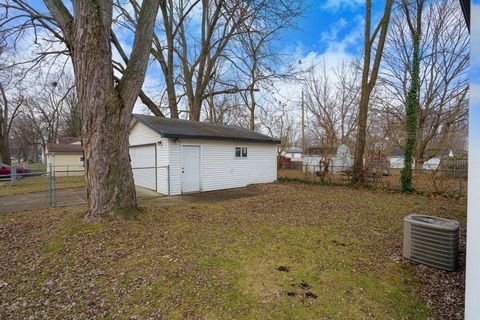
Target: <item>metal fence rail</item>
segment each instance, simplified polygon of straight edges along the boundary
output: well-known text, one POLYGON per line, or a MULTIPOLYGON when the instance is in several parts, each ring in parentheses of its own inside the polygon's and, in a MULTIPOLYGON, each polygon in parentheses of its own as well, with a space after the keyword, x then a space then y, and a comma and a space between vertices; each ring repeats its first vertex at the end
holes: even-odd
MULTIPOLYGON (((465 167, 463 168, 439 166, 437 169, 413 169, 412 179, 414 187, 417 191, 429 193, 462 195, 466 194, 468 179, 468 171, 465 167)), ((352 168, 344 166, 326 166, 304 164, 300 168, 292 169, 283 167, 279 169, 278 176, 282 178, 290 178, 304 180, 314 182, 322 182, 334 184, 346 185, 351 183, 352 173, 352 168)), ((391 190, 401 190, 401 185, 400 179, 401 173, 401 169, 390 168, 387 164, 378 166, 371 166, 364 168, 364 183, 369 186, 391 190)))
MULTIPOLYGON (((45 204, 52 208, 61 207, 74 207, 84 205, 86 201, 85 182, 85 177, 86 172, 84 167, 80 165, 54 165, 34 164, 28 172, 28 165, 18 167, 14 165, 10 167, 10 173, 6 174, 0 175, 0 182, 3 187, 9 187, 17 189, 11 194, 32 193, 44 192, 45 196, 45 204)), ((170 195, 170 166, 153 166, 136 166, 132 168, 133 177, 136 185, 152 190, 165 195, 170 195)))
POLYGON ((156 166, 132 167, 132 171, 134 180, 136 185, 142 187, 153 190, 166 195, 170 195, 170 166, 166 165, 167 166, 156 166))

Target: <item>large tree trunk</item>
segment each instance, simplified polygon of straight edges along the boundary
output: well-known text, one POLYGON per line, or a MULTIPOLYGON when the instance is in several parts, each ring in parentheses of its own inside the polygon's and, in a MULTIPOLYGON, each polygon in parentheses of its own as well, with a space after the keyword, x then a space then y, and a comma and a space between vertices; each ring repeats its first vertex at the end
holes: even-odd
POLYGON ((112 2, 108 1, 93 2, 89 1, 73 1, 74 18, 62 2, 57 0, 45 0, 50 11, 61 27, 72 56, 76 85, 81 112, 82 132, 82 142, 85 155, 88 210, 86 218, 93 219, 104 217, 132 217, 136 212, 136 197, 129 157, 128 142, 131 113, 142 86, 147 66, 153 35, 154 22, 158 11, 159 0, 143 0, 141 7, 132 50, 129 61, 121 79, 114 85, 111 44, 112 2))
POLYGON ((76 43, 73 47, 73 62, 79 101, 81 107, 82 123, 82 139, 85 156, 86 176, 88 207, 88 217, 120 216, 124 217, 132 215, 136 210, 136 197, 128 151, 128 142, 129 124, 133 105, 126 105, 114 88, 110 41, 110 26, 99 17, 95 6, 84 3, 82 8, 87 14, 78 17, 75 22, 84 28, 75 28, 73 36, 77 43, 81 43, 82 47, 77 49, 76 43))
POLYGON ((368 112, 370 96, 376 83, 384 48, 390 17, 393 0, 387 0, 382 18, 372 34, 371 33, 371 0, 366 0, 366 16, 364 40, 364 59, 362 75, 362 82, 360 103, 359 107, 357 136, 354 159, 352 180, 352 184, 358 184, 363 183, 364 179, 363 161, 366 142, 367 126, 368 112), (376 47, 375 57, 370 70, 372 48, 374 44, 379 31, 378 41, 376 47))
POLYGON ((170 117, 173 118, 178 119, 179 117, 177 102, 176 97, 176 93, 174 85, 173 75, 171 75, 171 79, 167 81, 167 90, 168 102, 170 113, 170 117))
POLYGON ((249 126, 251 130, 255 130, 255 113, 256 105, 255 94, 253 90, 253 85, 252 85, 249 93, 250 95, 250 108, 249 106, 250 114, 250 122, 249 126))
POLYGON ((113 95, 111 101, 106 102, 102 105, 100 101, 94 102, 95 98, 89 99, 90 106, 97 104, 97 109, 102 111, 93 114, 84 114, 84 123, 87 123, 82 128, 83 145, 85 156, 88 208, 88 218, 94 218, 100 216, 113 216, 130 217, 135 213, 136 205, 136 196, 129 156, 129 125, 131 114, 118 98, 113 95))
POLYGON ((191 103, 190 114, 190 120, 196 121, 200 121, 201 109, 202 104, 202 100, 196 95, 191 103))
MULTIPOLYGON (((423 5, 423 0, 417 0, 416 25, 414 26, 410 18, 409 8, 406 0, 403 0, 403 4, 407 19, 408 24, 413 38, 413 48, 412 71, 410 88, 406 100, 406 128, 407 138, 405 148, 404 168, 402 170, 401 175, 402 191, 406 192, 410 192, 414 190, 412 183, 412 162, 414 158, 418 123, 417 122, 417 114, 420 83, 420 51, 421 29, 421 20, 423 5)), ((417 156, 417 166, 423 164, 423 151, 420 156, 417 156), (422 163, 419 164, 419 159, 422 163)))
POLYGON ((366 142, 367 125, 368 113, 368 109, 369 99, 370 95, 365 92, 369 88, 365 88, 362 86, 358 117, 358 125, 355 149, 353 169, 352 183, 355 184, 362 183, 364 179, 363 165, 364 161, 364 153, 366 142))
POLYGON ((8 138, 9 132, 8 126, 9 119, 8 121, 9 116, 8 107, 9 109, 6 93, 1 83, 0 85, 1 104, 0 113, 0 158, 2 163, 9 165, 11 164, 11 160, 9 146, 9 136, 8 138))
POLYGON ((363 165, 363 160, 366 141, 366 133, 368 113, 368 107, 370 95, 371 92, 369 83, 370 65, 372 45, 370 40, 371 14, 371 1, 366 1, 366 17, 364 39, 364 54, 362 76, 361 94, 360 99, 358 115, 358 121, 356 141, 353 169, 352 183, 357 184, 362 183, 364 178, 363 165))
MULTIPOLYGON (((430 139, 423 139, 423 135, 422 133, 424 125, 424 121, 420 121, 425 119, 419 119, 417 120, 418 124, 416 129, 415 148, 415 168, 418 169, 422 169, 425 161, 425 154, 427 146, 427 144, 430 139)), ((422 111, 417 108, 417 109, 417 118, 421 117, 421 114, 418 113, 422 111)))
POLYGON ((9 147, 8 136, 4 136, 3 134, 0 138, 0 148, 1 162, 8 165, 11 165, 11 157, 9 147))

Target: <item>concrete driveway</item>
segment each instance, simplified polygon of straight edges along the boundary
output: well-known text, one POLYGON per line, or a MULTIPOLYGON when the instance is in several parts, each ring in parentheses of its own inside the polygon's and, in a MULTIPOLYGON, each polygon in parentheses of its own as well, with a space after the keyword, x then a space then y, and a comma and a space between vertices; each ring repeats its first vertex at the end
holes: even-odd
MULTIPOLYGON (((191 194, 179 196, 174 196, 168 197, 151 190, 140 187, 136 187, 138 201, 139 205, 154 208, 176 205, 185 205, 199 203, 210 203, 260 195, 266 193, 253 185, 248 187, 191 194)), ((16 212, 33 209, 43 209, 48 208, 48 191, 39 192, 5 196, 0 197, 0 214, 16 212)), ((56 191, 56 199, 57 207, 81 207, 86 205, 86 190, 83 188, 72 188, 70 189, 60 189, 56 191)))

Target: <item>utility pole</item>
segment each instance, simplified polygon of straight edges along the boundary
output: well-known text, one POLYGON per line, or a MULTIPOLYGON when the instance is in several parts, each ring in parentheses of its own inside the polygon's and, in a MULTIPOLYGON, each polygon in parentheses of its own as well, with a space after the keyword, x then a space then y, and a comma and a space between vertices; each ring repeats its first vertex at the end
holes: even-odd
POLYGON ((304 93, 302 89, 301 97, 301 101, 302 117, 302 125, 301 123, 302 136, 301 140, 302 154, 305 154, 305 119, 304 100, 304 93))

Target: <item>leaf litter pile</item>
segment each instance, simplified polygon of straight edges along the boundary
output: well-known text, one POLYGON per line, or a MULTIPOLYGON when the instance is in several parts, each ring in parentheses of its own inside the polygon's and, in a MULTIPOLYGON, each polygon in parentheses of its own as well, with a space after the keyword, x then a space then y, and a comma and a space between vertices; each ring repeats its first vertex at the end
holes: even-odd
POLYGON ((132 319, 283 319, 287 318, 306 319, 462 319, 463 313, 464 261, 458 272, 446 272, 406 262, 401 257, 403 217, 410 213, 434 214, 458 220, 465 227, 466 204, 458 200, 401 195, 337 187, 315 186, 296 183, 249 186, 250 191, 258 190, 258 196, 191 205, 175 204, 165 207, 143 207, 137 221, 111 221, 88 223, 82 221, 83 209, 39 210, 0 216, 0 319, 76 319, 81 318, 132 319))

